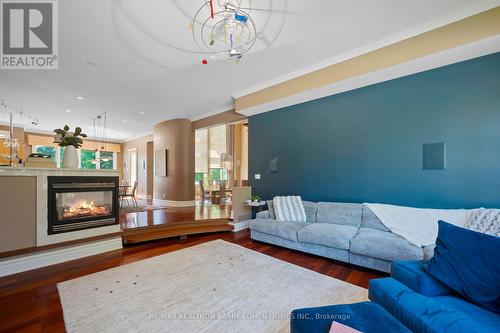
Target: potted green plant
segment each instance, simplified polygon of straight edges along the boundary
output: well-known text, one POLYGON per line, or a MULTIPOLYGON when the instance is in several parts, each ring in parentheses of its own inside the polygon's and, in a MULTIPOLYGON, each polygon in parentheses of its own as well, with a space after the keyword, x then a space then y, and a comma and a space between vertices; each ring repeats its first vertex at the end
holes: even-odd
POLYGON ((261 202, 261 197, 257 195, 252 195, 251 198, 252 202, 258 203, 261 202))
POLYGON ((58 144, 60 148, 61 147, 65 147, 63 162, 62 164, 63 168, 78 168, 78 155, 77 150, 82 146, 83 142, 83 138, 86 138, 87 136, 79 126, 75 128, 74 132, 70 132, 70 127, 66 124, 62 129, 60 128, 52 131, 57 134, 54 136, 54 143, 58 144))

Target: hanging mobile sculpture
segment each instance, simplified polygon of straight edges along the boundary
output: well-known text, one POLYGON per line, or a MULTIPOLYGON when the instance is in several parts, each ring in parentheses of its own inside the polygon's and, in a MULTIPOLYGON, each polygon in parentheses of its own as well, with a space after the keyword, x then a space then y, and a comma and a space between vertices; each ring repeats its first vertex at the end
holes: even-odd
MULTIPOLYGON (((257 36, 257 32, 255 23, 249 13, 241 8, 241 0, 237 0, 229 1, 219 0, 215 4, 213 0, 209 0, 198 9, 189 27, 192 32, 193 38, 198 48, 203 52, 209 55, 213 58, 225 58, 240 59, 255 43, 257 36)), ((202 64, 207 64, 206 59, 203 59, 202 64)))

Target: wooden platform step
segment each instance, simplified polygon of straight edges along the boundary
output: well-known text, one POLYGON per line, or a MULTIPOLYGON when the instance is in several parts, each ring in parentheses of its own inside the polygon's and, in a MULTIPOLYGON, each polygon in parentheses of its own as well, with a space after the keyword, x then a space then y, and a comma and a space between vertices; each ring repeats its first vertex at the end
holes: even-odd
POLYGON ((212 219, 192 221, 188 221, 171 223, 154 226, 150 226, 139 228, 135 228, 123 230, 122 234, 123 244, 130 244, 165 238, 204 233, 233 231, 233 226, 228 224, 230 222, 226 217, 221 219, 212 219))

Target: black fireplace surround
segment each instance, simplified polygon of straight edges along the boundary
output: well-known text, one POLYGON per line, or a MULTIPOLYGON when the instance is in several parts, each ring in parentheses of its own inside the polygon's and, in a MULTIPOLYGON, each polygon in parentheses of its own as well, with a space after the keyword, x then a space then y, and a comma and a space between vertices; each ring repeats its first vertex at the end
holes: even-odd
POLYGON ((107 226, 119 224, 118 187, 118 177, 95 177, 73 176, 48 176, 48 235, 107 226))

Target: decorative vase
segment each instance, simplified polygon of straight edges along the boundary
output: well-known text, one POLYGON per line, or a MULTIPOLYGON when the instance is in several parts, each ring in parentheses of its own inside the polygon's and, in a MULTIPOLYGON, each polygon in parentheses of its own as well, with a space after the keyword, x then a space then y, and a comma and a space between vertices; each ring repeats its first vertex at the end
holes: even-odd
POLYGON ((63 164, 63 168, 78 168, 78 158, 77 149, 73 146, 70 145, 65 147, 64 156, 62 166, 63 164))

